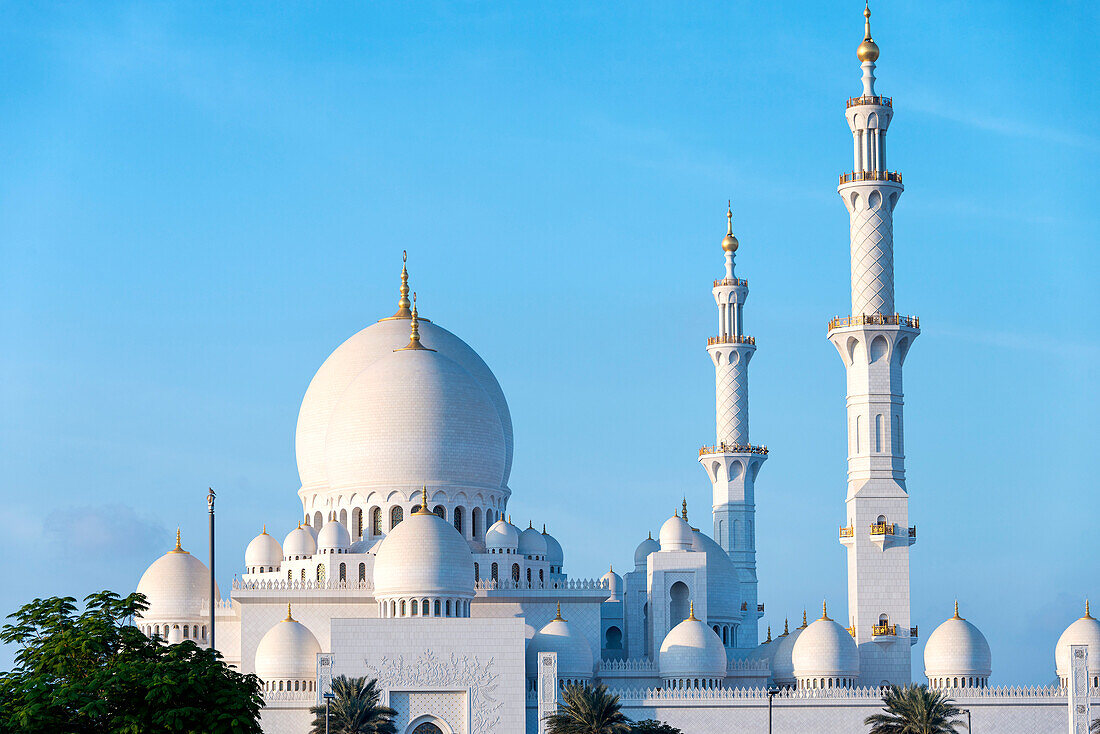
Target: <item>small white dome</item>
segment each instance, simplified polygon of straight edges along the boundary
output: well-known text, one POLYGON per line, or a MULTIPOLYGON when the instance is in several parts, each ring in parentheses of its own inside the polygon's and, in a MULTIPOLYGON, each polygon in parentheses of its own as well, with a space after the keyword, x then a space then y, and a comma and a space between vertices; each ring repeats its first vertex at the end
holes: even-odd
POLYGON ((663 524, 659 533, 660 551, 670 551, 691 550, 694 540, 692 531, 688 523, 678 515, 675 514, 663 524))
POLYGON ((529 528, 520 533, 518 547, 520 555, 537 557, 541 559, 545 557, 547 553, 547 544, 544 536, 530 525, 529 528))
POLYGON ((319 529, 310 524, 308 519, 300 526, 305 529, 316 543, 319 533, 319 529))
POLYGON ((1100 621, 1092 617, 1089 610, 1087 601, 1085 615, 1071 624, 1062 634, 1057 641, 1055 653, 1057 676, 1063 680, 1068 678, 1070 670, 1070 645, 1088 645, 1088 667, 1090 674, 1100 669, 1100 621))
POLYGON ((544 524, 542 533, 547 547, 546 554, 546 559, 550 565, 556 568, 560 568, 563 564, 564 560, 563 550, 559 542, 551 535, 547 533, 544 524))
POLYGON ((182 642, 184 638, 183 639, 182 631, 179 625, 174 625, 169 631, 166 640, 167 644, 178 644, 182 642))
POLYGON ((288 560, 296 558, 309 557, 316 553, 317 547, 316 540, 308 529, 309 526, 300 525, 287 535, 282 545, 283 557, 288 560))
POLYGON ((635 570, 644 570, 647 566, 647 561, 649 554, 660 551, 660 544, 650 536, 647 539, 642 541, 637 547, 634 556, 635 570))
POLYGON ((528 677, 537 677, 537 655, 542 652, 557 652, 558 677, 563 678, 591 678, 593 674, 593 654, 590 645, 581 635, 574 633, 566 620, 562 619, 559 604, 557 617, 540 629, 527 644, 526 663, 528 677))
POLYGON ((773 655, 777 647, 776 641, 770 639, 770 629, 769 632, 769 638, 750 651, 746 658, 748 661, 767 661, 770 666, 773 655))
MULTIPOLYGON (((146 596, 148 608, 141 616, 143 620, 190 620, 202 617, 202 604, 209 598, 210 574, 205 564, 181 548, 178 531, 176 547, 152 563, 139 580, 136 591, 146 596)), ((215 598, 220 600, 220 591, 215 584, 215 598)))
POLYGON ((788 632, 785 622, 784 633, 773 640, 771 653, 772 678, 777 684, 792 685, 796 682, 792 657, 794 646, 798 638, 807 626, 804 621, 804 626, 797 628, 792 632, 788 632))
POLYGON ((250 574, 253 568, 257 568, 265 571, 269 569, 279 569, 283 556, 281 546, 274 537, 266 533, 265 526, 263 532, 252 540, 245 549, 245 567, 250 574))
POLYGON ((331 518, 319 531, 317 539, 317 549, 322 552, 330 552, 344 551, 350 548, 351 542, 350 534, 343 524, 337 520, 331 518))
POLYGON ((659 657, 659 675, 664 679, 693 678, 723 679, 726 673, 727 663, 726 652, 721 640, 715 632, 703 622, 694 617, 693 611, 688 617, 669 631, 661 645, 659 657))
POLYGON ((257 646, 255 656, 255 674, 262 680, 269 682, 283 680, 316 680, 316 656, 321 650, 319 643, 311 631, 306 627, 292 618, 288 604, 288 616, 265 633, 257 646))
POLYGON ((972 677, 987 678, 991 673, 991 652, 987 640, 977 627, 959 616, 956 602, 955 615, 937 627, 929 637, 924 650, 925 676, 930 679, 942 677, 972 677))
POLYGON ((796 680, 811 678, 838 678, 851 679, 859 676, 859 654, 855 641, 845 628, 827 616, 823 610, 823 616, 808 626, 798 637, 793 646, 792 655, 793 672, 796 680))
POLYGON ((373 573, 375 596, 379 598, 401 596, 472 597, 474 586, 473 558, 468 543, 452 525, 431 512, 422 510, 411 515, 390 531, 377 549, 373 573))
POLYGON ((484 541, 485 547, 489 549, 516 552, 519 546, 520 536, 520 530, 502 517, 486 531, 484 541))
POLYGON ((614 572, 612 566, 609 571, 601 577, 601 582, 606 583, 608 588, 610 601, 620 601, 623 589, 623 578, 614 572))
POLYGON ((381 542, 382 538, 378 537, 373 538, 365 538, 355 542, 350 545, 348 552, 352 554, 357 554, 368 553, 375 549, 377 545, 381 542))

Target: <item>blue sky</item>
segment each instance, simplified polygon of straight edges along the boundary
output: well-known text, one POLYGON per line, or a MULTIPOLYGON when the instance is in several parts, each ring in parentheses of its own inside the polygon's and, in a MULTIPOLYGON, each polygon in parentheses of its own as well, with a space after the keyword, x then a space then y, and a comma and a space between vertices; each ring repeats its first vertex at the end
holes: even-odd
MULTIPOLYGON (((760 348, 752 364, 752 439, 773 452, 757 483, 760 593, 773 629, 828 600, 838 612, 846 606, 845 555, 837 540, 845 490, 844 372, 824 332, 828 317, 848 311, 848 225, 835 177, 852 165, 843 100, 859 92, 860 2, 788 3, 301 3, 297 4, 129 3, 0 3, 0 451, 7 516, 0 608, 8 612, 34 596, 131 588, 181 525, 185 548, 204 547, 206 486, 220 491, 219 580, 225 589, 262 522, 281 535, 298 519, 293 439, 298 404, 315 369, 345 337, 393 310, 403 248, 425 315, 464 337, 491 365, 509 398, 517 438, 510 510, 516 522, 545 522, 566 548, 566 571, 584 577, 630 566, 634 547, 686 497, 703 527, 710 487, 694 456, 713 436, 713 373, 703 347, 715 324, 709 281, 721 274, 726 198, 734 199, 739 275, 751 281, 746 321, 760 348)), ((996 683, 1049 683, 1055 642, 1089 594, 1100 600, 1095 541, 1099 334, 1097 171, 1100 167, 1098 7, 1088 3, 888 1, 873 7, 880 91, 896 99, 888 160, 906 179, 895 222, 897 307, 921 317, 923 333, 908 357, 905 383, 910 514, 921 538, 912 553, 913 617, 925 636, 959 604, 991 641, 996 683)))

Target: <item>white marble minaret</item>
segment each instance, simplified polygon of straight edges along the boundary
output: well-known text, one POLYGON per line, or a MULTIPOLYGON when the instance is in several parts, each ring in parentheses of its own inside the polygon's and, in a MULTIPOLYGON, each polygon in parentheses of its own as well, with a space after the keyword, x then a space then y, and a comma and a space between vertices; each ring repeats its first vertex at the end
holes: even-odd
POLYGON ((909 549, 916 539, 915 527, 910 529, 904 467, 902 369, 909 347, 920 332, 918 319, 897 314, 894 301, 892 212, 903 190, 901 175, 886 168, 886 133, 892 117, 892 99, 876 95, 874 69, 880 51, 870 36, 869 9, 865 9, 865 38, 856 52, 862 63, 862 95, 848 100, 846 117, 853 136, 854 170, 841 176, 838 191, 850 215, 851 261, 851 317, 836 318, 829 324, 829 339, 839 352, 847 373, 848 476, 846 525, 840 528, 840 540, 847 548, 850 628, 860 651, 860 685, 910 682, 911 673, 910 647, 916 640, 910 617, 909 549))
POLYGON ((715 367, 716 383, 716 444, 700 449, 699 460, 712 482, 713 500, 714 539, 725 549, 740 572, 744 621, 737 630, 736 647, 755 647, 758 643, 757 620, 763 615, 758 609, 754 515, 754 483, 760 467, 767 458, 767 447, 753 446, 749 443, 748 365, 756 350, 755 339, 744 332, 743 309, 748 293, 747 281, 737 278, 734 272, 734 258, 739 242, 732 232, 732 209, 727 211, 728 229, 721 245, 725 253, 725 277, 714 281, 712 292, 718 309, 718 335, 708 339, 707 350, 715 367))

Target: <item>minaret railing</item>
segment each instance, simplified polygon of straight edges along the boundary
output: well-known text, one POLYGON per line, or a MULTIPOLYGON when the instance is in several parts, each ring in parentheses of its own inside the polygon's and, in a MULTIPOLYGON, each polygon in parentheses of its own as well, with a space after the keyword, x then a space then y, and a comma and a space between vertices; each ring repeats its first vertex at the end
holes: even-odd
POLYGON ((751 336, 739 335, 721 335, 714 337, 709 337, 707 341, 708 346, 717 344, 738 343, 750 344, 755 345, 755 338, 751 336))
POLYGON ((844 328, 862 325, 898 325, 913 328, 920 328, 919 316, 904 316, 897 313, 893 314, 864 314, 843 317, 837 316, 829 320, 828 331, 838 328, 844 328))
POLYGON ((699 451, 699 456, 713 454, 736 453, 743 453, 767 455, 768 451, 767 446, 760 446, 744 445, 723 442, 715 445, 701 447, 699 451))
POLYGON ((862 171, 854 171, 839 175, 839 184, 862 181, 890 181, 902 183, 902 174, 897 171, 885 171, 866 170, 862 171))
POLYGON ((863 95, 865 96, 852 97, 848 99, 846 107, 865 105, 877 105, 881 106, 892 107, 892 97, 874 96, 863 95))

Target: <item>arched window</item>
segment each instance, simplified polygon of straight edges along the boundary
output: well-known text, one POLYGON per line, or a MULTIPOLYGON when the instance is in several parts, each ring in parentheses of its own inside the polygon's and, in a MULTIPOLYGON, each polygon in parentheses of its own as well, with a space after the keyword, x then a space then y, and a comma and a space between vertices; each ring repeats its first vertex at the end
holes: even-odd
POLYGON ((532 579, 532 572, 531 568, 526 568, 526 578, 527 586, 530 587, 532 579))
POLYGON ((319 564, 316 568, 316 580, 319 582, 324 582, 326 575, 325 567, 323 564, 319 564))
POLYGON ((303 569, 301 569, 301 581, 305 581, 306 579, 306 571, 303 567, 303 569))
POLYGON ((354 529, 356 541, 363 538, 363 512, 361 508, 356 508, 353 511, 354 529))
POLYGON ((418 600, 411 600, 411 616, 417 616, 418 612, 418 600))
POLYGON ((346 564, 342 562, 339 566, 339 582, 346 582, 346 564))
POLYGON ((403 508, 399 506, 394 506, 390 512, 390 528, 391 530, 397 526, 403 519, 403 508))
POLYGON ((877 414, 875 418, 875 452, 882 452, 882 414, 877 414))
POLYGON ((189 634, 190 629, 188 625, 184 625, 183 628, 183 638, 185 639, 189 639, 190 635, 189 634))
POLYGON ((201 629, 202 639, 206 641, 207 635, 207 630, 206 625, 203 625, 201 629))
POLYGON ((855 434, 855 454, 861 454, 861 443, 862 423, 863 419, 862 415, 856 415, 855 434))
POLYGON ((474 564, 474 569, 475 583, 477 583, 480 579, 479 566, 478 562, 474 564))
POLYGON ((605 648, 611 650, 622 650, 622 632, 617 626, 612 626, 607 629, 605 636, 605 648))
POLYGON ((361 582, 365 582, 365 563, 360 563, 358 567, 358 580, 361 582))
POLYGON ((441 601, 437 599, 434 601, 433 608, 434 616, 438 617, 441 616, 441 601))
POLYGON ((441 505, 436 505, 432 512, 442 519, 446 520, 446 512, 445 508, 441 505))
POLYGON ((518 585, 520 581, 520 568, 518 564, 512 564, 512 581, 518 585))
POLYGON ((372 535, 377 536, 382 534, 382 512, 381 508, 376 507, 371 510, 371 529, 372 535))
POLYGON ((287 580, 292 582, 293 578, 293 571, 288 569, 287 574, 287 580))
POLYGON ((455 529, 461 534, 463 534, 463 519, 464 511, 462 507, 458 505, 453 512, 453 521, 455 529))
MULTIPOLYGON (((721 627, 721 635, 722 641, 724 645, 728 646, 729 640, 728 627, 721 627)), ((719 628, 716 625, 715 630, 716 634, 719 632, 719 628)))
POLYGON ((670 624, 673 626, 687 618, 689 613, 689 590, 686 584, 681 581, 677 581, 671 587, 669 591, 670 608, 670 624))
POLYGON ((498 564, 494 562, 491 567, 491 578, 494 582, 498 580, 498 564))
POLYGON ((429 600, 427 599, 423 599, 421 609, 422 616, 429 616, 431 612, 430 613, 429 600))
POLYGON ((480 508, 474 508, 471 515, 472 535, 474 539, 481 539, 483 534, 482 521, 482 512, 480 508))

